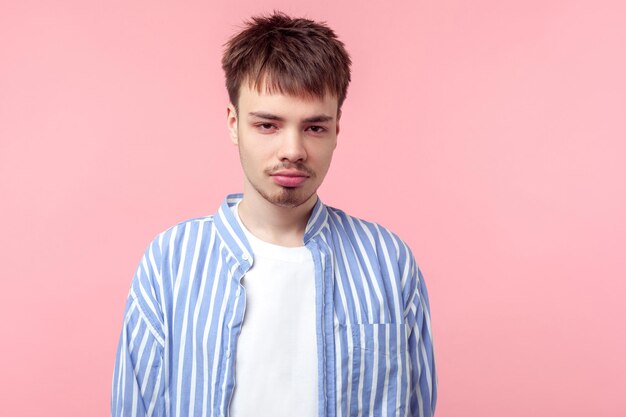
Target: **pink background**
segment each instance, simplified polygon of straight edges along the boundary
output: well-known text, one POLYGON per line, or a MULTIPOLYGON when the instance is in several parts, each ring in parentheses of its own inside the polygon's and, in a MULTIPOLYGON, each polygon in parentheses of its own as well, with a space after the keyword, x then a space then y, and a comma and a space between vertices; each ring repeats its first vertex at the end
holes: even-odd
POLYGON ((431 300, 440 389, 437 416, 626 416, 626 302, 626 163, 626 8, 623 1, 465 1, 341 2, 246 1, 226 2, 85 1, 0 1, 0 245, 1 395, 2 416, 62 415, 68 417, 108 415, 111 375, 126 293, 141 254, 152 237, 177 221, 214 212, 227 192, 241 191, 242 178, 236 151, 226 133, 226 96, 220 64, 221 46, 247 16, 274 8, 328 22, 347 44, 355 63, 334 164, 320 193, 326 203, 392 228, 410 244, 427 279, 431 300))

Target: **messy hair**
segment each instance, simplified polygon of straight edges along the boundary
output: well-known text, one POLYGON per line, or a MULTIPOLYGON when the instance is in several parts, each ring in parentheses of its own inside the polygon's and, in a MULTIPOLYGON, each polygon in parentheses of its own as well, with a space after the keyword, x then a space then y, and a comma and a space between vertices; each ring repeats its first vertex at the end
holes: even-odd
POLYGON ((246 23, 244 29, 230 38, 226 44, 221 64, 226 76, 226 85, 230 101, 237 107, 241 84, 247 81, 249 88, 255 88, 260 94, 263 86, 269 94, 277 92, 298 97, 323 98, 327 93, 338 98, 338 110, 345 99, 350 78, 350 70, 351 60, 343 44, 337 37, 333 30, 325 24, 302 18, 292 18, 281 12, 275 11, 270 16, 256 16, 246 23))

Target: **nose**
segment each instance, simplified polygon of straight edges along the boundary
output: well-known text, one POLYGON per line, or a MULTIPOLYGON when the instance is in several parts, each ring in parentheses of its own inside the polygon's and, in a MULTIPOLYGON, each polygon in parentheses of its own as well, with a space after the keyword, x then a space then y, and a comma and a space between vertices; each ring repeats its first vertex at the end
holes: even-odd
POLYGON ((307 157, 307 153, 304 144, 304 136, 299 132, 295 131, 285 131, 281 138, 278 152, 278 156, 281 161, 286 160, 292 162, 304 161, 307 157))

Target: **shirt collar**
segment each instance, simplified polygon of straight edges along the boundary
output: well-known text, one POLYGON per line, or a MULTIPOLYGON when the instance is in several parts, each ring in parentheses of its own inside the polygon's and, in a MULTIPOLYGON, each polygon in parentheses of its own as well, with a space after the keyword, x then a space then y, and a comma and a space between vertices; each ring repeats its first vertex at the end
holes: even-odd
MULTIPOLYGON (((232 211, 231 207, 243 199, 243 194, 238 193, 234 194, 229 194, 222 203, 217 213, 214 217, 214 222, 222 239, 239 263, 248 266, 252 265, 252 250, 243 230, 232 211)), ((326 225, 328 220, 328 212, 327 208, 318 197, 315 205, 309 218, 305 229, 304 240, 305 246, 313 238, 321 232, 326 225)))

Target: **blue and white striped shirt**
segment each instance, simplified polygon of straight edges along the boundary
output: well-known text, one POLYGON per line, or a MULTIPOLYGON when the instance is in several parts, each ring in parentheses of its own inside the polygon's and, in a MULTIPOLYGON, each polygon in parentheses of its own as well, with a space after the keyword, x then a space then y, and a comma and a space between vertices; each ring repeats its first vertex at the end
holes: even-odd
MULTIPOLYGON (((157 235, 149 245, 138 267, 129 292, 112 382, 112 415, 116 417, 145 416, 190 417, 227 417, 235 385, 235 355, 238 337, 244 318, 246 295, 241 279, 254 263, 253 252, 230 207, 243 197, 240 193, 227 197, 215 215, 184 221, 157 235)), ((319 417, 374 416, 432 416, 435 410, 437 387, 428 296, 422 275, 408 246, 394 234, 381 226, 352 217, 340 210, 326 206, 318 199, 306 226, 303 243, 312 252, 315 268, 318 369, 318 413, 319 417)))

